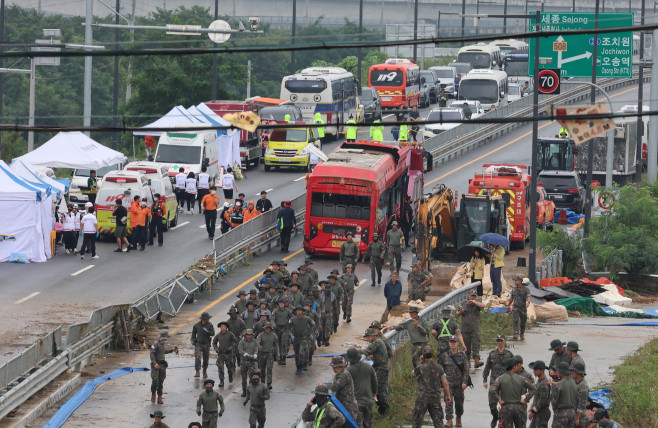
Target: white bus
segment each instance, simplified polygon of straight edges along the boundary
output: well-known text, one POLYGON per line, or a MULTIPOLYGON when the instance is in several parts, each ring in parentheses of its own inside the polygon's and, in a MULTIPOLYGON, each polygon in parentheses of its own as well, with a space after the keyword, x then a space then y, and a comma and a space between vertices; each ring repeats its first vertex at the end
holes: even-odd
MULTIPOLYGON (((362 116, 358 103, 358 93, 360 89, 360 84, 351 73, 342 68, 336 67, 311 67, 303 70, 297 74, 284 77, 281 84, 280 99, 289 100, 301 110, 303 118, 306 123, 313 123, 315 114, 320 113, 326 124, 347 122, 351 113, 357 122, 361 122, 362 116)), ((335 126, 326 126, 325 133, 337 136, 345 131, 335 126)))
POLYGON ((508 81, 507 74, 503 71, 483 69, 473 70, 463 77, 460 83, 459 90, 459 100, 471 100, 480 102, 485 111, 490 111, 493 105, 497 108, 508 103, 508 81))
POLYGON ((470 63, 473 69, 500 69, 502 58, 500 48, 497 46, 487 45, 483 43, 480 43, 476 45, 463 46, 458 52, 457 62, 462 63, 470 63))
POLYGON ((499 47, 500 50, 503 57, 507 54, 513 51, 518 50, 528 50, 528 44, 524 41, 513 39, 504 39, 500 40, 496 40, 490 43, 490 45, 499 47))

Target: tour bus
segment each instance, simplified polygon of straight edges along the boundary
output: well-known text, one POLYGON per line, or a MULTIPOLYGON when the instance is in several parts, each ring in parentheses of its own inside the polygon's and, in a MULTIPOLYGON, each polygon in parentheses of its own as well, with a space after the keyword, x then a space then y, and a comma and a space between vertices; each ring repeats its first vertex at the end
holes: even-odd
POLYGON ((384 145, 375 143, 343 143, 340 147, 330 154, 327 159, 316 166, 308 178, 306 206, 307 214, 304 230, 304 249, 309 254, 337 256, 346 238, 347 233, 351 233, 362 254, 363 254, 376 231, 384 242, 386 233, 393 220, 399 220, 405 195, 409 195, 416 198, 422 193, 423 183, 422 177, 423 159, 422 149, 384 145))
POLYGON ((507 73, 509 82, 513 83, 517 83, 522 86, 527 82, 532 86, 533 78, 529 77, 528 68, 528 50, 519 50, 506 54, 503 60, 503 66, 502 70, 507 73))
POLYGON ((284 77, 281 84, 280 99, 289 100, 301 109, 303 120, 307 123, 313 123, 315 119, 315 114, 319 112, 327 125, 325 129, 325 134, 337 137, 340 133, 344 133, 344 129, 336 126, 328 126, 333 123, 346 123, 351 113, 357 122, 361 122, 363 114, 359 106, 358 98, 360 89, 360 84, 351 73, 342 68, 336 67, 312 67, 301 70, 301 73, 284 77))
POLYGON ((518 50, 528 50, 528 44, 524 41, 513 39, 504 39, 502 40, 496 40, 490 43, 490 45, 499 47, 502 57, 513 51, 518 50))
POLYGON ((408 59, 390 58, 385 63, 371 66, 369 72, 368 86, 375 88, 380 96, 383 108, 409 108, 419 105, 420 101, 420 68, 408 59))
POLYGON ((457 62, 466 63, 470 63, 473 69, 499 69, 502 61, 501 52, 499 47, 480 43, 481 44, 464 46, 458 51, 457 62))
POLYGON ((507 75, 504 71, 490 70, 473 70, 463 77, 460 83, 459 92, 459 99, 466 100, 480 101, 485 111, 490 111, 493 105, 497 108, 508 103, 508 80, 507 75))

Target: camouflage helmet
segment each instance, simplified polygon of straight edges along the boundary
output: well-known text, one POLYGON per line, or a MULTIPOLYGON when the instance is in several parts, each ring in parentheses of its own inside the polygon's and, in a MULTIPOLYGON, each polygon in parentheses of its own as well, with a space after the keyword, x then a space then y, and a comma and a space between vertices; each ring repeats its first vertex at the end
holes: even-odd
POLYGON ((230 315, 234 313, 238 314, 238 310, 235 306, 231 306, 229 309, 228 313, 226 314, 230 315))
POLYGON ((317 395, 329 395, 329 392, 328 387, 322 384, 318 385, 317 385, 314 391, 311 391, 317 395))
POLYGON ((332 356, 331 364, 330 362, 332 368, 339 367, 345 367, 347 364, 345 360, 342 356, 334 356, 333 358, 332 356))
POLYGON ((371 322, 370 327, 371 328, 377 328, 381 329, 382 327, 381 323, 379 321, 375 320, 371 322))
POLYGON ((368 337, 369 336, 375 336, 378 334, 371 328, 367 328, 365 332, 364 336, 368 337))

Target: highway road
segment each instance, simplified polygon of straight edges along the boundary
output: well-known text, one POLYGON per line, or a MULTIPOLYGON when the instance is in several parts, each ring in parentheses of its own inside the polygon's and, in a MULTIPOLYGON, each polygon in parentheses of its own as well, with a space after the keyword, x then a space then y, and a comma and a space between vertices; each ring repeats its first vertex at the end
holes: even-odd
MULTIPOLYGON (((99 260, 93 260, 60 254, 49 262, 29 265, 5 264, 0 282, 0 296, 4 305, 0 320, 0 342, 10 345, 2 348, 0 362, 6 361, 16 350, 32 345, 35 338, 62 323, 67 324, 85 321, 93 309, 108 305, 134 301, 162 282, 187 268, 210 250, 202 215, 184 213, 179 218, 179 225, 165 234, 163 247, 147 247, 146 252, 114 253, 116 245, 110 242, 98 243, 99 260)), ((468 178, 485 162, 509 162, 530 164, 531 125, 525 125, 425 175, 426 191, 442 183, 461 193, 467 191, 468 178)), ((300 171, 273 171, 265 173, 261 164, 259 169, 246 171, 247 180, 238 182, 239 190, 247 195, 247 200, 256 200, 261 190, 267 190, 274 205, 304 192, 304 173, 300 171)), ((630 104, 637 101, 637 87, 619 89, 611 93, 615 111, 625 104, 630 104)), ((540 123, 540 135, 553 136, 559 127, 556 123, 540 123)), ((281 258, 280 253, 274 252, 254 262, 260 270, 273 258, 281 258)), ((334 142, 323 145, 324 152, 333 150, 339 143, 334 142)), ((363 129, 358 137, 367 138, 367 130, 363 129)), ((388 132, 384 139, 393 139, 388 132)), ((235 278, 231 277, 227 281, 233 283, 235 278)), ((421 110, 423 117, 428 112, 421 110)), ((646 88, 645 99, 649 96, 646 88)))

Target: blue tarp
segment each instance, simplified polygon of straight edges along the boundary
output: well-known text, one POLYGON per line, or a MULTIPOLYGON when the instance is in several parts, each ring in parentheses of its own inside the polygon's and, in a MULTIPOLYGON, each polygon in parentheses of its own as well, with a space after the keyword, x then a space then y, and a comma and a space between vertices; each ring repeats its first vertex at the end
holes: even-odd
POLYGON ((565 323, 551 323, 539 322, 536 324, 547 325, 577 325, 600 326, 608 327, 621 326, 658 326, 658 321, 639 321, 637 322, 628 322, 616 324, 594 323, 573 323, 569 322, 565 323))
POLYGON ((356 422, 351 415, 338 399, 334 395, 330 393, 329 396, 331 401, 341 413, 342 413, 346 420, 346 424, 348 428, 359 428, 356 422))
POLYGON ((564 209, 562 210, 556 210, 555 212, 554 223, 557 224, 559 219, 560 211, 566 211, 567 213, 567 220, 569 224, 576 224, 578 223, 580 219, 584 217, 584 214, 578 214, 573 211, 564 209))
POLYGON ((488 313, 493 314, 504 313, 508 313, 509 311, 507 307, 493 307, 495 308, 491 308, 488 313))
POLYGON ((656 317, 658 317, 658 308, 654 309, 652 309, 644 310, 644 313, 651 316, 656 317))
POLYGON ((602 389, 597 391, 593 391, 589 393, 589 397, 594 401, 604 406, 605 409, 610 409, 613 400, 608 396, 612 393, 612 389, 602 389))
POLYGON ((78 407, 86 401, 100 385, 110 380, 118 378, 137 371, 145 371, 149 369, 142 367, 127 367, 115 371, 109 374, 88 381, 72 398, 68 400, 46 424, 43 428, 58 428, 62 426, 78 407))

